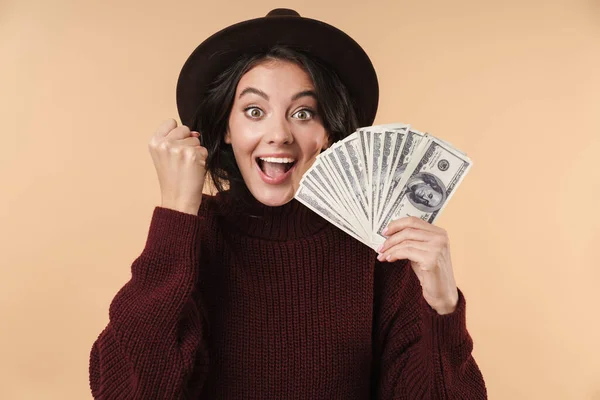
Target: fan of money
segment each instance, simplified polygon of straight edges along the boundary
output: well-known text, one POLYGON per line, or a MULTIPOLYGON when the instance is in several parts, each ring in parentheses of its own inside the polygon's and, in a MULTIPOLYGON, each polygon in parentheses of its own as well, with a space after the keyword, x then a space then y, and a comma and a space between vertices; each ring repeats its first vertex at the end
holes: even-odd
POLYGON ((303 176, 295 196, 296 199, 340 229, 375 250, 386 240, 382 232, 392 220, 408 216, 415 216, 431 223, 436 220, 471 167, 473 162, 462 152, 447 142, 428 134, 413 129, 407 124, 398 123, 361 128, 321 153, 311 167, 303 176))

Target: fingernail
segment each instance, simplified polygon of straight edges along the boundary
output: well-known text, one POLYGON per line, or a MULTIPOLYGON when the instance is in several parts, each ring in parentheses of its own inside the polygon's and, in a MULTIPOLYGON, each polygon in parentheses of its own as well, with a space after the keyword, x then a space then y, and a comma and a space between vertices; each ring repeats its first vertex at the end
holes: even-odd
POLYGON ((388 228, 385 228, 382 232, 383 235, 386 235, 388 230, 388 228))
POLYGON ((381 245, 377 248, 377 252, 380 253, 381 253, 381 251, 383 248, 383 244, 381 245))
POLYGON ((387 261, 390 261, 391 257, 391 255, 388 255, 386 258, 387 261))
POLYGON ((383 257, 383 254, 379 254, 377 257, 378 260, 381 261, 382 261, 383 257))

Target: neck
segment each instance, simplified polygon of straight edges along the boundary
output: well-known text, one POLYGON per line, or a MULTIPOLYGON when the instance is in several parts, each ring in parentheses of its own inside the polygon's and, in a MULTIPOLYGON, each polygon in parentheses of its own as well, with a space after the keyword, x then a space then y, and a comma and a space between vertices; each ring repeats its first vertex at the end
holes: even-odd
POLYGON ((283 205, 274 207, 265 205, 261 203, 253 197, 249 198, 247 202, 241 202, 228 192, 217 194, 216 199, 223 215, 234 229, 249 236, 274 240, 285 240, 296 239, 312 235, 326 226, 327 222, 295 199, 283 205))

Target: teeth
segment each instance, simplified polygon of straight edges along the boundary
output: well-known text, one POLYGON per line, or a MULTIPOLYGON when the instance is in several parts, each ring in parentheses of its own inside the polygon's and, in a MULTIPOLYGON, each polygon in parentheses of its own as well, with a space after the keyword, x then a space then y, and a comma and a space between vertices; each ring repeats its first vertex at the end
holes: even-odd
POLYGON ((272 163, 292 163, 296 161, 295 159, 289 158, 284 158, 266 157, 259 157, 260 160, 272 163))

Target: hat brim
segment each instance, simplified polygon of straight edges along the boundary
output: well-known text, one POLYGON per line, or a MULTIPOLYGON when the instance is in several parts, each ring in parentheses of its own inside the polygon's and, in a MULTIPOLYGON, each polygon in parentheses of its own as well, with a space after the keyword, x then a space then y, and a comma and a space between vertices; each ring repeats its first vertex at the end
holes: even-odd
POLYGON ((273 45, 284 45, 307 52, 332 68, 337 74, 348 90, 358 118, 360 126, 370 126, 374 121, 378 105, 379 91, 376 73, 370 59, 360 45, 344 32, 322 21, 296 16, 269 16, 244 21, 228 27, 210 36, 193 51, 183 66, 177 82, 176 99, 180 119, 184 125, 190 126, 203 95, 217 76, 236 61, 242 54, 268 51, 273 45))

